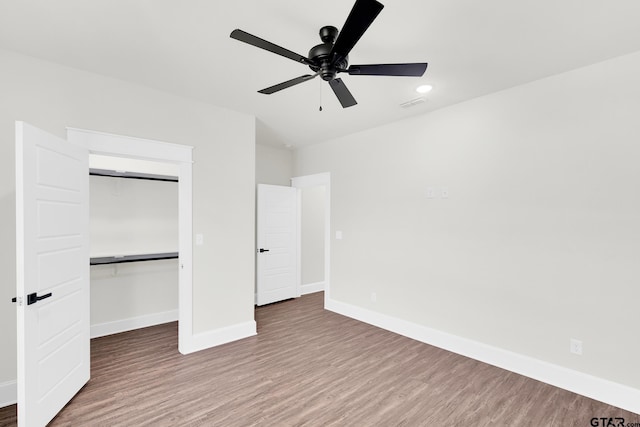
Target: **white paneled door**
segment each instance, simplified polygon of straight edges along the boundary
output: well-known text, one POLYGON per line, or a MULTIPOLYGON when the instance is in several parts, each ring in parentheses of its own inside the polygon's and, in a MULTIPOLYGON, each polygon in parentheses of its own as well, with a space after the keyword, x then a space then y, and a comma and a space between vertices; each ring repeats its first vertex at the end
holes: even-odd
POLYGON ((18 427, 45 426, 81 388, 90 379, 89 305, 89 218, 88 155, 87 149, 70 143, 22 122, 16 122, 16 208, 18 364, 18 427))
POLYGON ((298 192, 297 188, 271 185, 259 184, 257 198, 257 305, 262 305, 291 298, 300 296, 298 280, 298 192))

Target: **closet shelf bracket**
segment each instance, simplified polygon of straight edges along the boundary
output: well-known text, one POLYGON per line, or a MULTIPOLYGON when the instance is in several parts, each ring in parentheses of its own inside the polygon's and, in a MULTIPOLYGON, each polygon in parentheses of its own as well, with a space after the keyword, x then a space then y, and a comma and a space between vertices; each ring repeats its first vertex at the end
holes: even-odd
POLYGON ((145 261, 149 261, 171 259, 175 259, 179 258, 179 252, 169 252, 167 253, 141 254, 137 255, 118 256, 100 257, 96 257, 90 258, 90 265, 102 265, 124 263, 145 261))

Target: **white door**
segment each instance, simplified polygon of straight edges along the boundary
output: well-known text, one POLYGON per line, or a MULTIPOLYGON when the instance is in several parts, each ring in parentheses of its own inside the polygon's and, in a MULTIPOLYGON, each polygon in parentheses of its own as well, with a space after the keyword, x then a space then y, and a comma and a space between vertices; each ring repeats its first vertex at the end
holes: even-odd
POLYGON ((17 259, 18 427, 44 426, 52 419, 89 379, 90 368, 89 309, 89 219, 88 149, 77 146, 22 122, 16 122, 16 231, 17 259))
POLYGON ((270 185, 258 184, 257 200, 257 305, 262 305, 291 298, 300 296, 298 281, 298 256, 297 252, 298 216, 298 192, 296 188, 270 185))

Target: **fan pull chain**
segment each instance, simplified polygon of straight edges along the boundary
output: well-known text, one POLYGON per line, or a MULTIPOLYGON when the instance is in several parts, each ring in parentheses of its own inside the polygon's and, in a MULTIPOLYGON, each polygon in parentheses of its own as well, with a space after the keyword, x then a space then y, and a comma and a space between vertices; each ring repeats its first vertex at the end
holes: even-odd
POLYGON ((319 111, 321 112, 323 111, 322 104, 322 84, 323 80, 319 80, 319 102, 320 106, 319 107, 319 111))

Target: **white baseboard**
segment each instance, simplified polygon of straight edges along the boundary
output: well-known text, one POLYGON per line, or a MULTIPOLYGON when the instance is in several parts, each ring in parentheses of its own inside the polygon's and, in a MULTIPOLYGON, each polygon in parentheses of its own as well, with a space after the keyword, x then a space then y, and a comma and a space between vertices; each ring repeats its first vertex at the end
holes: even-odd
POLYGON ((256 321, 249 321, 246 322, 209 331, 193 335, 188 341, 187 348, 182 350, 183 354, 187 354, 213 347, 234 341, 256 335, 257 334, 256 321))
POLYGON ((131 318, 97 324, 91 326, 90 331, 90 337, 95 338, 142 328, 170 322, 178 320, 179 314, 178 309, 164 312, 157 313, 131 318))
POLYGON ((449 351, 505 369, 590 398, 636 413, 640 414, 640 390, 604 379, 583 373, 523 355, 430 328, 349 304, 329 299, 325 305, 326 309, 346 316, 449 351))
POLYGON ((312 293, 324 291, 325 287, 325 282, 323 281, 321 282, 312 283, 308 284, 304 284, 300 286, 301 295, 304 295, 312 293))
POLYGON ((15 404, 17 401, 17 381, 10 381, 6 382, 0 383, 0 408, 15 404))

